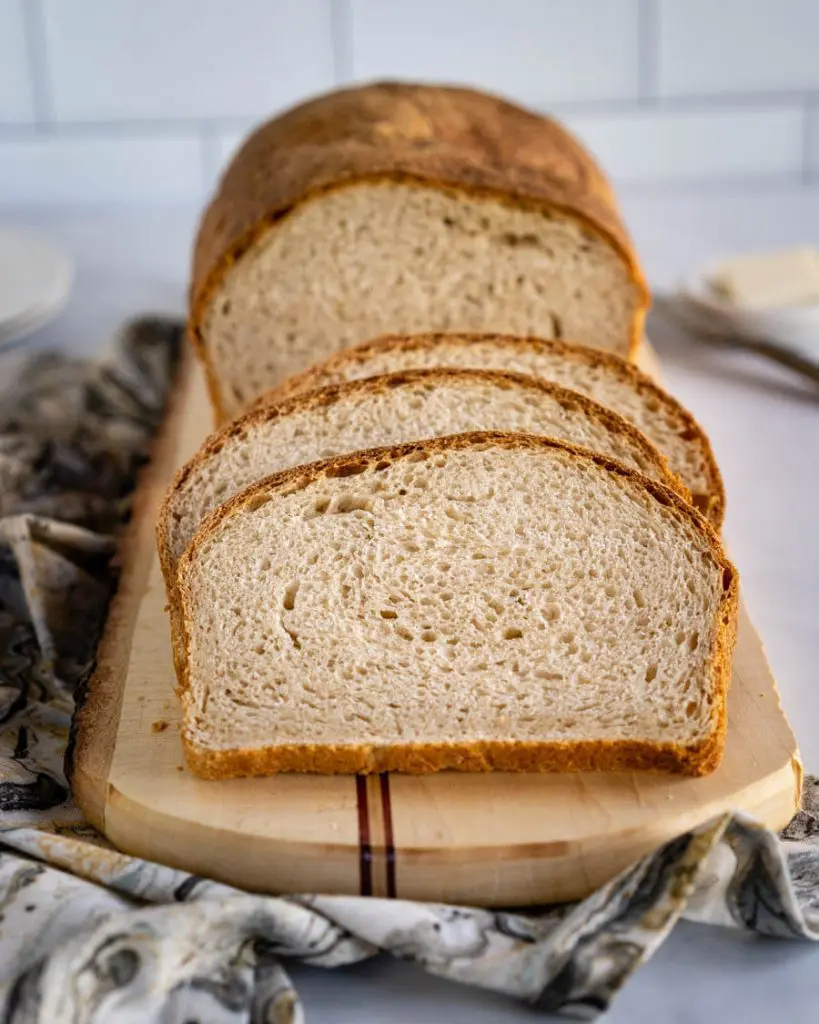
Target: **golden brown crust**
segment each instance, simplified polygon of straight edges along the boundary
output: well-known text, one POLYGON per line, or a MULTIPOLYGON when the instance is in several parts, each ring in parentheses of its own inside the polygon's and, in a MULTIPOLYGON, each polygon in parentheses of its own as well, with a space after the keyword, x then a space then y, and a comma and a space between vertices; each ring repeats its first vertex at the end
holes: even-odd
POLYGON ((455 743, 413 743, 382 745, 338 745, 290 744, 273 747, 215 750, 198 746, 186 732, 182 734, 186 763, 197 776, 211 780, 266 775, 288 772, 330 774, 371 774, 385 772, 424 774, 445 770, 476 772, 498 771, 531 773, 538 772, 622 771, 641 770, 672 772, 695 776, 709 774, 718 764, 713 755, 718 746, 716 729, 714 735, 691 748, 670 743, 654 744, 643 741, 513 741, 485 740, 455 743))
POLYGON ((338 352, 300 373, 292 376, 257 398, 248 406, 248 410, 283 400, 301 392, 334 383, 336 374, 343 373, 346 365, 367 362, 372 356, 398 349, 429 350, 442 343, 467 347, 475 343, 488 342, 522 350, 537 350, 595 368, 602 367, 612 376, 629 385, 637 392, 661 403, 674 419, 678 420, 688 439, 697 441, 706 465, 709 484, 709 493, 695 496, 695 505, 718 530, 722 527, 725 511, 725 491, 722 477, 707 435, 691 413, 672 396, 635 365, 614 354, 564 340, 490 333, 450 332, 430 332, 417 334, 389 334, 338 352))
POLYGON ((649 292, 608 181, 587 151, 563 126, 491 95, 467 89, 393 83, 382 83, 336 91, 297 107, 260 127, 250 136, 228 168, 201 223, 195 247, 190 300, 190 336, 203 361, 216 411, 221 416, 218 387, 201 335, 202 315, 211 295, 228 270, 270 227, 302 203, 337 188, 365 182, 394 182, 442 189, 456 194, 492 198, 522 208, 566 213, 581 220, 589 230, 604 237, 623 257, 639 296, 630 348, 633 356, 641 338, 649 292))
POLYGON ((247 510, 256 510, 278 495, 293 494, 321 479, 336 478, 422 454, 425 458, 441 452, 496 448, 508 450, 561 450, 574 459, 592 462, 618 477, 625 487, 637 487, 651 495, 674 518, 691 526, 706 542, 723 581, 712 653, 714 680, 714 728, 707 738, 693 747, 637 741, 585 741, 577 744, 492 741, 452 744, 390 745, 389 749, 361 746, 332 748, 310 745, 212 751, 192 743, 186 728, 182 733, 191 770, 207 779, 279 771, 364 772, 392 770, 416 773, 459 767, 463 770, 596 770, 659 769, 699 775, 713 771, 722 760, 727 726, 727 698, 737 621, 739 582, 736 568, 729 560, 718 536, 706 519, 674 491, 630 469, 608 456, 555 439, 526 434, 487 431, 463 434, 351 453, 277 473, 245 489, 212 512, 205 520, 179 562, 178 587, 184 656, 180 678, 183 699, 187 697, 190 635, 190 611, 195 607, 189 579, 198 553, 227 521, 247 510), (578 748, 576 757, 568 748, 578 748), (543 766, 534 766, 542 758, 543 766))

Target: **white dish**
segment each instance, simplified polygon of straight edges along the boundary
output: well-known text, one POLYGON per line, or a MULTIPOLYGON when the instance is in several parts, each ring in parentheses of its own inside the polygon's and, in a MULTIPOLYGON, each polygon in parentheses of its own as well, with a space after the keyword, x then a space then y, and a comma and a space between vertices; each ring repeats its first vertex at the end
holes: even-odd
POLYGON ((751 309, 733 303, 716 292, 709 284, 718 263, 713 263, 679 285, 679 295, 685 300, 691 310, 708 323, 712 331, 732 334, 752 339, 765 340, 814 355, 819 354, 819 304, 751 309))
POLYGON ((69 294, 73 277, 73 269, 69 258, 44 237, 34 232, 0 229, 0 347, 5 347, 51 320, 65 304, 69 294))

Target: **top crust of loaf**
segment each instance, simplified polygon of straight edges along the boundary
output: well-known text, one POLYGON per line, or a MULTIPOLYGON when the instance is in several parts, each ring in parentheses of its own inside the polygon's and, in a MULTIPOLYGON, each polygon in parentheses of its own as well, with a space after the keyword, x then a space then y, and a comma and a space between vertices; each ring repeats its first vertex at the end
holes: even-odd
MULTIPOLYGON (((249 137, 227 169, 201 223, 194 251, 190 324, 191 337, 207 367, 201 330, 204 307, 227 271, 265 231, 300 204, 333 189, 362 182, 392 181, 499 199, 521 208, 556 210, 578 217, 592 231, 606 238, 622 256, 643 299, 640 314, 635 318, 632 351, 638 346, 649 292, 608 181, 587 150, 560 124, 490 95, 468 89, 393 83, 382 83, 333 92, 297 107, 261 126, 249 137)), ((218 394, 210 381, 214 400, 218 394)))
MULTIPOLYGON (((184 656, 180 667, 180 694, 189 689, 190 614, 194 609, 191 579, 199 552, 235 517, 258 508, 279 496, 295 493, 322 479, 352 476, 377 466, 415 457, 468 449, 561 450, 576 459, 593 462, 620 480, 624 489, 639 488, 651 495, 666 513, 689 525, 704 539, 723 580, 717 623, 711 654, 714 676, 714 729, 697 748, 641 743, 627 752, 628 766, 662 770, 670 768, 704 776, 718 766, 722 757, 727 726, 727 697, 736 632, 739 585, 738 575, 713 528, 702 515, 671 490, 603 455, 549 437, 488 431, 462 434, 348 454, 277 473, 245 489, 214 510, 206 519, 180 560, 175 611, 182 625, 184 656)), ((377 770, 368 766, 360 751, 334 748, 320 751, 312 747, 284 748, 280 758, 270 750, 200 751, 186 734, 184 740, 189 764, 203 777, 217 779, 243 774, 264 774, 284 770, 319 770, 324 773, 377 770)), ((484 744, 486 750, 455 743, 452 750, 402 746, 399 759, 388 770, 418 772, 469 763, 474 771, 490 767, 491 744, 484 744)), ((617 770, 624 766, 613 743, 592 741, 580 744, 551 745, 548 752, 556 770, 617 770)), ((493 765, 507 770, 532 771, 539 752, 521 743, 518 759, 506 749, 493 765)))
POLYGON ((338 351, 326 359, 289 378, 260 396, 248 407, 249 411, 288 399, 297 394, 336 383, 338 373, 345 379, 345 367, 368 362, 374 356, 397 350, 431 350, 442 344, 465 347, 479 343, 491 343, 511 349, 535 351, 558 356, 568 362, 595 367, 603 367, 608 374, 646 397, 657 400, 691 437, 697 440, 706 463, 711 492, 711 504, 704 514, 718 530, 723 523, 725 512, 725 494, 724 483, 708 437, 693 415, 672 396, 635 365, 612 353, 564 340, 490 333, 448 332, 428 332, 416 334, 396 334, 384 335, 362 344, 338 351))

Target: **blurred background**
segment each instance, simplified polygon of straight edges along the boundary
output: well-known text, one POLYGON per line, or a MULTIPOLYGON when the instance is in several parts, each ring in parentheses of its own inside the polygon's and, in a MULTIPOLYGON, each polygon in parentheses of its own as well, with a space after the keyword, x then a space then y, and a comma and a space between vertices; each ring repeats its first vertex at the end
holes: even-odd
MULTIPOLYGON (((0 0, 0 233, 37 230, 57 251, 25 329, 25 349, 55 347, 79 354, 96 354, 127 318, 148 311, 184 315, 192 243, 201 209, 227 159, 251 125, 294 103, 344 83, 386 78, 418 79, 481 86, 564 119, 592 149, 613 181, 654 293, 670 292, 718 256, 819 242, 819 2, 813 0, 208 0, 0 0)), ((806 472, 805 454, 819 446, 816 385, 753 354, 701 343, 652 313, 648 334, 661 354, 665 384, 694 411, 713 439, 728 487, 728 536, 781 679, 790 711, 819 723, 819 688, 811 684, 815 671, 815 558, 805 554, 815 531, 817 473, 806 472), (759 474, 775 466, 780 484, 759 474)), ((21 266, 20 251, 7 246, 5 268, 21 266)), ((31 250, 32 281, 46 264, 31 250)), ((11 373, 0 359, 0 381, 11 373)))
POLYGON ((584 138, 621 189, 767 184, 808 185, 819 181, 819 3, 812 0, 297 0, 0 0, 0 202, 163 202, 203 198, 240 137, 253 122, 306 97, 344 83, 384 77, 414 78, 475 84, 562 117, 584 138))

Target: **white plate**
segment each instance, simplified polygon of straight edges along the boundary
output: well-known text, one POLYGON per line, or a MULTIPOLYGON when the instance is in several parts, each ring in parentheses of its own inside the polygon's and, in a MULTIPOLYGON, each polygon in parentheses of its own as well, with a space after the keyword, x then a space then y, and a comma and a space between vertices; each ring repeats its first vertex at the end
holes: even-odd
POLYGON ((679 293, 703 319, 707 319, 714 330, 754 339, 765 340, 802 351, 813 356, 819 355, 819 304, 751 309, 734 304, 714 291, 710 284, 710 279, 717 266, 715 262, 681 283, 679 293))
POLYGON ((73 275, 71 261, 49 241, 35 232, 0 229, 0 347, 10 344, 52 319, 63 306, 69 294, 73 275))

